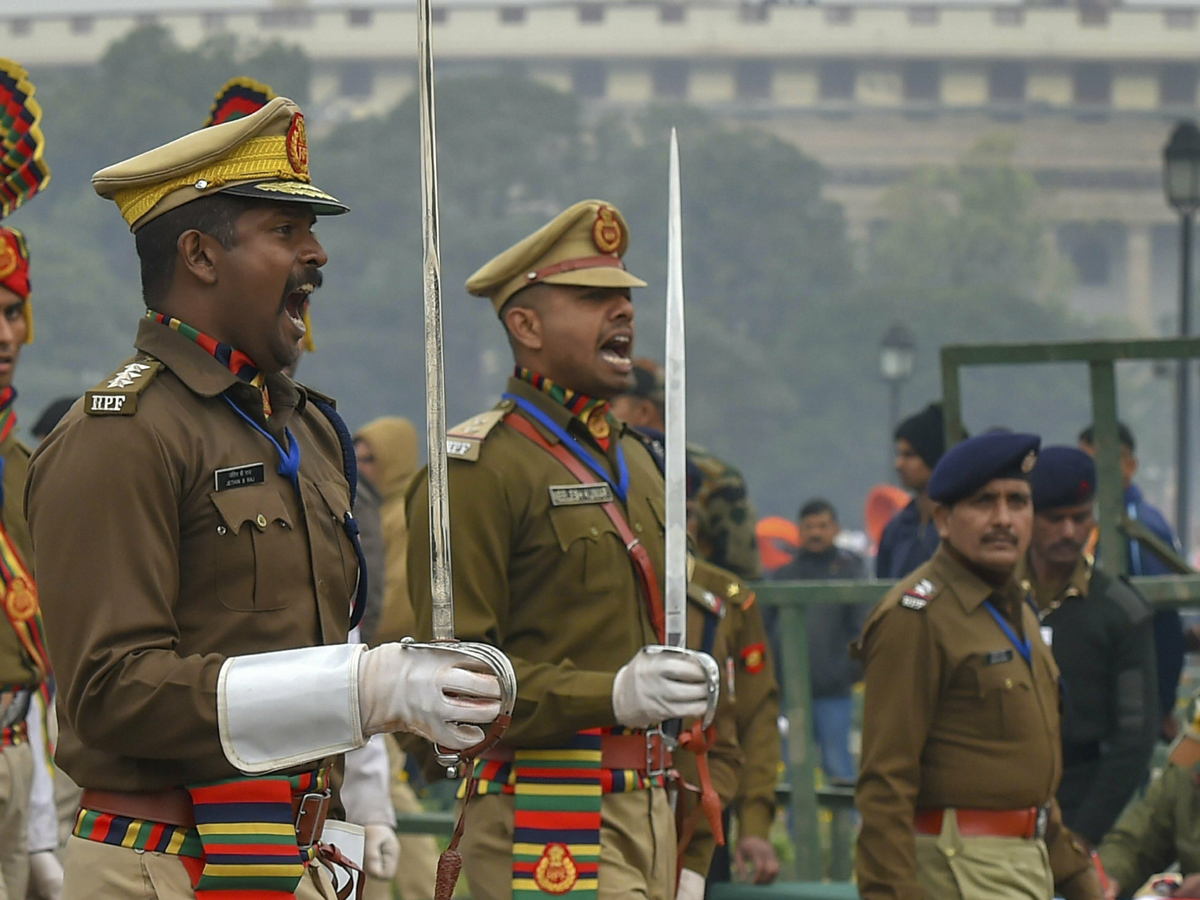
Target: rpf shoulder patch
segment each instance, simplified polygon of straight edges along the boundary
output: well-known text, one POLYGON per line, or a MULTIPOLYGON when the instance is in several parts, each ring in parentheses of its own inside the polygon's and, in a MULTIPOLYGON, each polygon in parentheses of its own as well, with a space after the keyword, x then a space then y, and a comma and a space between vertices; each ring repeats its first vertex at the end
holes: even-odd
POLYGON ((904 592, 899 602, 901 606, 914 611, 920 611, 925 609, 933 595, 935 590, 933 583, 928 579, 923 579, 904 592))
POLYGON ((162 362, 147 356, 139 356, 125 364, 85 394, 84 411, 90 416, 130 416, 136 414, 138 397, 163 368, 162 362))
POLYGON ((751 674, 756 674, 762 671, 765 665, 765 658, 766 648, 764 643, 760 642, 743 647, 740 654, 745 670, 751 674))
POLYGON ((447 455, 453 458, 471 462, 478 461, 482 444, 489 434, 513 408, 511 402, 505 401, 492 410, 478 414, 448 430, 446 444, 447 455))

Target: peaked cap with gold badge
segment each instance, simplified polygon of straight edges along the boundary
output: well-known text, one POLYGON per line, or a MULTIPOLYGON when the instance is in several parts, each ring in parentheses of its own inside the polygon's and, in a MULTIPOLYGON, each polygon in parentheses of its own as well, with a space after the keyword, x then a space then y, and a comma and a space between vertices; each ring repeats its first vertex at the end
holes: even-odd
POLYGON ((113 200, 134 232, 162 214, 195 200, 218 192, 261 200, 304 203, 317 214, 332 215, 349 211, 339 200, 311 184, 303 113, 290 99, 277 97, 252 114, 200 130, 95 173, 91 181, 98 195, 113 200))
POLYGON ((486 263, 467 280, 466 287, 471 294, 489 298, 498 314, 512 296, 525 287, 540 283, 593 287, 629 288, 646 286, 646 282, 628 273, 622 258, 629 246, 629 230, 624 218, 614 205, 600 200, 586 200, 574 204, 546 225, 486 263))

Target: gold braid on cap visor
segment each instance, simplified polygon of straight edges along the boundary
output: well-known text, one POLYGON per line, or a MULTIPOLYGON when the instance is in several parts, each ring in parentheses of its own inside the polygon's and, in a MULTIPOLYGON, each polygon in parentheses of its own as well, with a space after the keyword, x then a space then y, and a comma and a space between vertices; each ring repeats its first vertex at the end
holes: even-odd
POLYGON ((113 195, 123 217, 131 227, 164 198, 180 188, 191 187, 202 181, 207 183, 201 190, 208 191, 234 181, 243 182, 264 179, 311 182, 309 174, 296 172, 289 161, 286 135, 251 138, 244 142, 219 161, 211 165, 163 182, 120 190, 113 195))

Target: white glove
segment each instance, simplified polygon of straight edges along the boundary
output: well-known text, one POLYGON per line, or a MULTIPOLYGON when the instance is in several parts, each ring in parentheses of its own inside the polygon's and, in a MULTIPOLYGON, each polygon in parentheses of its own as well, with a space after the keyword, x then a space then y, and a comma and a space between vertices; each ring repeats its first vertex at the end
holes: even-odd
POLYGON ((650 652, 644 647, 616 674, 613 685, 612 705, 617 722, 628 727, 644 728, 669 719, 703 716, 707 710, 709 672, 716 664, 707 654, 691 651, 664 653, 650 652))
POLYGON ((484 728, 500 715, 500 687, 496 675, 486 666, 454 652, 431 647, 406 647, 398 643, 388 643, 362 653, 358 671, 359 700, 363 735, 401 731, 416 733, 448 749, 463 750, 478 744, 485 736, 484 728))
POLYGON ((30 895, 38 900, 62 900, 64 878, 62 866, 54 852, 46 850, 33 853, 29 855, 30 895))
POLYGON ((704 897, 706 881, 704 876, 690 869, 684 868, 680 873, 676 896, 676 900, 700 900, 704 897))
POLYGON ((394 830, 390 826, 375 824, 364 825, 365 832, 363 868, 367 875, 373 878, 390 882, 395 876, 400 855, 400 843, 394 830))

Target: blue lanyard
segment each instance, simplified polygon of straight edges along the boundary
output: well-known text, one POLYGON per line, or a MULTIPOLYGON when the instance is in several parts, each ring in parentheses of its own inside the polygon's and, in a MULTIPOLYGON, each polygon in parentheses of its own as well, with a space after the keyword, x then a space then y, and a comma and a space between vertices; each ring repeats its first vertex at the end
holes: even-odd
POLYGON ((285 434, 288 441, 289 449, 285 452, 279 443, 251 417, 237 405, 233 401, 226 393, 221 395, 234 411, 269 441, 275 447, 280 460, 277 473, 289 479, 298 496, 300 496, 300 490, 298 482, 298 475, 300 463, 300 448, 290 430, 285 428, 285 434))
POLYGON ((629 484, 629 474, 622 448, 615 438, 618 479, 615 483, 606 471, 585 448, 578 439, 556 423, 547 415, 528 401, 511 393, 504 393, 503 399, 510 400, 548 429, 582 462, 607 483, 614 491, 622 502, 626 504, 629 484))
POLYGON ((1028 665, 1032 668, 1032 647, 1030 639, 1020 639, 1007 620, 996 608, 990 600, 986 600, 985 605, 994 619, 1016 648, 1028 665))

